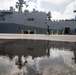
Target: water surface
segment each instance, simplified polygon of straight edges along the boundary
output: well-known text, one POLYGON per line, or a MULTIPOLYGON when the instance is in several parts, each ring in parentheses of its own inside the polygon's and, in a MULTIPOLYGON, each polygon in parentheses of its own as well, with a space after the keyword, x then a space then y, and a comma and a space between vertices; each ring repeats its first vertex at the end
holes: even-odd
POLYGON ((27 40, 0 40, 0 75, 76 75, 76 43, 62 42, 47 41, 27 40))

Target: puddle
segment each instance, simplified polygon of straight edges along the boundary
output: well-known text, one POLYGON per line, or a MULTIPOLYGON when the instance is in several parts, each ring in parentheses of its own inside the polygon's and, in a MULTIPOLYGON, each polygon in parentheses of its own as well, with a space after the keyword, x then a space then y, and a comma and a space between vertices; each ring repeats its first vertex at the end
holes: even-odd
POLYGON ((76 75, 76 43, 62 42, 47 41, 27 40, 0 40, 0 75, 76 75))

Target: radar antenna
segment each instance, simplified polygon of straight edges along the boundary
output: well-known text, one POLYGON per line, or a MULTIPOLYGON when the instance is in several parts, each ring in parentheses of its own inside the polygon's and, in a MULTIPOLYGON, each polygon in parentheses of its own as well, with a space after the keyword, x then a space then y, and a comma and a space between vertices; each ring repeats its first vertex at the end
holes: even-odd
POLYGON ((26 1, 22 0, 18 0, 18 2, 16 2, 16 7, 18 10, 18 11, 22 12, 23 3, 26 7, 27 9, 28 5, 27 6, 26 1))
POLYGON ((76 13, 76 10, 74 10, 74 13, 76 13))
POLYGON ((50 10, 47 14, 47 19, 50 21, 52 17, 51 18, 51 13, 50 10))

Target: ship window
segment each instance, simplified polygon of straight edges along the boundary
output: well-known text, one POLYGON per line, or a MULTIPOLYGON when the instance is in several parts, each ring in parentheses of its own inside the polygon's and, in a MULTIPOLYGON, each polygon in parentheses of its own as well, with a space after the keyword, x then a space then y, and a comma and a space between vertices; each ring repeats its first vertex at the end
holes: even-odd
POLYGON ((5 20, 5 18, 4 18, 1 20, 5 20))
POLYGON ((20 27, 19 28, 20 30, 20 27))
POLYGON ((31 18, 27 19, 30 21, 31 21, 31 18))
POLYGON ((12 14, 12 12, 1 12, 1 14, 12 14))
POLYGON ((33 21, 34 21, 34 18, 30 19, 33 21))
POLYGON ((27 18, 27 21, 34 21, 34 18, 27 18))

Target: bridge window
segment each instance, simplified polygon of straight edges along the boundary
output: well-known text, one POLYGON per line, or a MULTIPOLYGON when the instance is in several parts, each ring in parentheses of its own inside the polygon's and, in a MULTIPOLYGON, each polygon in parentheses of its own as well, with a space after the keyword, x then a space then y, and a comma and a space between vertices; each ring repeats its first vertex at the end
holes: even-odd
POLYGON ((27 18, 27 21, 34 21, 34 18, 27 18))
POLYGON ((1 14, 12 14, 14 12, 10 12, 4 11, 5 12, 1 12, 1 14))

